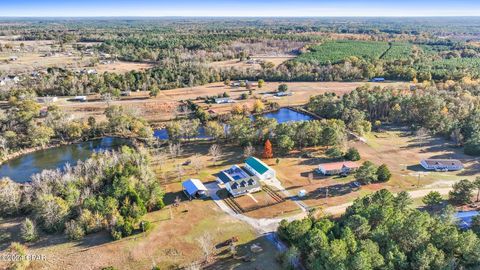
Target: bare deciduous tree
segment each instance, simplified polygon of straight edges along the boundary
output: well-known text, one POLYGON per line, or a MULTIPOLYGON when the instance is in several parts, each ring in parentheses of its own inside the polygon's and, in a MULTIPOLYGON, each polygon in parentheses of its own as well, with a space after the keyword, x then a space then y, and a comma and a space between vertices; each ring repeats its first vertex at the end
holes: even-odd
POLYGON ((200 155, 196 154, 196 155, 192 157, 191 161, 191 165, 194 170, 197 175, 201 169, 202 170, 205 166, 205 165, 200 155))
POLYGON ((197 240, 204 255, 204 259, 207 263, 209 261, 211 256, 213 252, 213 239, 212 235, 208 232, 207 232, 197 239, 197 240))
POLYGON ((220 146, 216 144, 213 144, 209 149, 209 155, 211 156, 214 163, 214 165, 215 165, 217 161, 222 154, 220 146))
POLYGON ((173 157, 177 157, 181 155, 183 150, 180 144, 181 143, 170 143, 168 147, 170 155, 173 157))
POLYGON ((256 152, 254 147, 250 144, 246 146, 243 151, 243 157, 247 158, 254 155, 255 153, 256 152))

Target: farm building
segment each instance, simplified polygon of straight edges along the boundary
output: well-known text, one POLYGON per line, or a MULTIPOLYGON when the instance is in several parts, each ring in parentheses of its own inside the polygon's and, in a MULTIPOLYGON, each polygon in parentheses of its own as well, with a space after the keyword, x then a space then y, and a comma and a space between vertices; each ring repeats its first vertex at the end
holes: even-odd
POLYGON ((377 78, 373 78, 372 77, 371 82, 384 82, 385 80, 385 78, 381 77, 375 77, 377 78))
POLYGON ((248 171, 257 176, 261 180, 266 180, 275 178, 275 170, 274 170, 260 160, 254 157, 250 157, 245 160, 245 167, 248 171))
POLYGON ((233 103, 234 101, 230 98, 215 98, 215 103, 218 104, 233 103))
POLYGON ((183 192, 188 196, 186 197, 193 198, 202 197, 207 195, 207 189, 200 180, 196 179, 188 179, 182 183, 183 192))
POLYGON ((257 176, 250 175, 244 170, 237 165, 233 165, 231 168, 220 172, 217 177, 217 182, 225 187, 230 194, 235 197, 249 193, 257 192, 261 190, 260 182, 257 176))
POLYGON ((278 92, 274 94, 275 96, 280 97, 288 96, 292 96, 294 94, 291 92, 278 92))
POLYGON ((53 103, 58 101, 58 97, 52 96, 49 96, 45 97, 38 97, 37 100, 38 103, 53 103))
POLYGON ((76 96, 71 100, 79 102, 85 102, 87 101, 87 97, 85 96, 76 96))
POLYGON ((319 165, 318 171, 324 175, 330 175, 347 174, 351 172, 356 171, 360 166, 358 163, 350 161, 346 161, 342 162, 326 163, 319 165))
POLYGON ((426 170, 445 171, 455 171, 460 170, 464 168, 462 162, 458 160, 454 159, 425 159, 420 162, 420 163, 426 170))

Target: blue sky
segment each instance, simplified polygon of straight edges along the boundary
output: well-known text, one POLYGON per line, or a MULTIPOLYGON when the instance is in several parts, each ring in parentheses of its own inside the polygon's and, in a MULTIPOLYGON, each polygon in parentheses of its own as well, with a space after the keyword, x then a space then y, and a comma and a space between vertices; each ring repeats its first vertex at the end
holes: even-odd
POLYGON ((93 16, 222 16, 251 17, 264 16, 268 17, 277 16, 287 17, 318 16, 322 17, 335 16, 480 16, 480 0, 399 0, 395 1, 387 0, 276 0, 242 0, 238 1, 228 0, 132 0, 79 0, 75 1, 69 0, 0 0, 0 17, 5 16, 53 17, 62 16, 66 17, 93 16))

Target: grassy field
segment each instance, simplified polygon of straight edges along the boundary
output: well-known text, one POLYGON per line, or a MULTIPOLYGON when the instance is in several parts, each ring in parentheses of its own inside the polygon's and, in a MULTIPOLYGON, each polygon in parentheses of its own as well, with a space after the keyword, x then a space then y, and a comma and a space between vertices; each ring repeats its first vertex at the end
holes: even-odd
MULTIPOLYGON (((254 88, 252 98, 245 100, 239 100, 241 94, 249 92, 244 87, 233 88, 222 83, 215 83, 189 88, 183 88, 160 91, 159 95, 155 98, 149 98, 148 92, 135 92, 129 97, 123 97, 119 100, 111 102, 111 104, 125 106, 123 107, 139 110, 142 116, 153 123, 174 119, 177 115, 175 111, 180 101, 189 99, 206 109, 211 109, 218 113, 225 113, 230 111, 235 104, 207 104, 201 100, 195 100, 199 97, 213 96, 227 92, 236 103, 245 104, 252 106, 254 101, 254 96, 269 101, 276 102, 281 106, 289 106, 302 105, 308 102, 310 97, 328 92, 334 92, 339 95, 351 92, 358 87, 366 84, 366 82, 287 82, 289 90, 293 92, 293 96, 283 97, 276 97, 271 94, 278 88, 280 83, 276 82, 267 82, 262 89, 254 88)), ((103 114, 108 105, 104 102, 100 101, 99 96, 92 96, 88 98, 95 101, 83 103, 76 103, 68 102, 66 97, 59 100, 58 105, 68 112, 77 117, 86 117, 93 116, 100 120, 104 119, 103 114)), ((409 84, 401 82, 388 82, 384 83, 368 83, 373 86, 389 87, 403 87, 407 88, 409 84)))
POLYGON ((317 46, 310 47, 310 52, 301 55, 294 61, 309 62, 317 62, 321 64, 325 64, 330 63, 334 64, 342 61, 349 57, 354 57, 366 59, 379 59, 385 56, 386 59, 398 59, 409 55, 411 50, 411 45, 400 43, 396 43, 390 46, 388 42, 364 41, 357 41, 345 40, 343 41, 329 41, 317 46))
POLYGON ((286 188, 295 194, 302 189, 306 190, 309 194, 304 200, 308 205, 316 207, 331 207, 349 202, 360 196, 385 188, 395 192, 406 190, 410 191, 421 190, 444 189, 449 187, 454 183, 462 179, 474 179, 480 170, 479 158, 474 158, 463 154, 461 148, 455 148, 442 138, 420 137, 413 135, 406 131, 394 129, 379 133, 373 133, 367 136, 367 143, 359 142, 350 142, 350 146, 356 147, 360 151, 363 161, 369 160, 378 165, 385 163, 390 169, 393 175, 389 182, 363 186, 359 189, 352 188, 349 184, 354 180, 352 175, 345 178, 335 177, 324 177, 313 173, 319 163, 330 162, 322 157, 323 149, 313 149, 309 150, 321 157, 310 159, 291 157, 281 159, 280 165, 276 167, 278 177, 286 188), (426 158, 452 158, 459 159, 465 164, 465 170, 457 172, 426 172, 419 164, 420 160, 426 158), (313 176, 313 180, 308 179, 311 172, 313 176))

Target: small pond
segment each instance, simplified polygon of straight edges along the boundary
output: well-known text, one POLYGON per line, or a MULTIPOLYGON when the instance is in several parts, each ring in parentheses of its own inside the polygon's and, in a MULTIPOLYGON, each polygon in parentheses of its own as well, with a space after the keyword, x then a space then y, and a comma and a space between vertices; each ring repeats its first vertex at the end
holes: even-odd
MULTIPOLYGON (((295 111, 288 108, 280 108, 279 110, 259 115, 260 116, 267 118, 271 118, 276 119, 278 123, 294 122, 301 121, 305 121, 314 120, 314 118, 310 115, 295 111)), ((256 117, 252 115, 253 119, 256 117)))
POLYGON ((89 158, 93 152, 117 149, 123 145, 129 145, 130 141, 126 139, 110 137, 105 137, 105 138, 84 142, 56 147, 38 151, 21 156, 5 162, 0 167, 0 177, 8 177, 17 182, 25 182, 30 180, 30 176, 40 172, 45 169, 50 169, 61 168, 68 163, 72 165, 76 164, 78 160, 85 160, 89 158))

